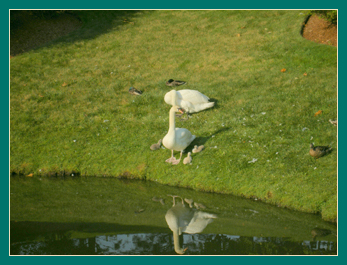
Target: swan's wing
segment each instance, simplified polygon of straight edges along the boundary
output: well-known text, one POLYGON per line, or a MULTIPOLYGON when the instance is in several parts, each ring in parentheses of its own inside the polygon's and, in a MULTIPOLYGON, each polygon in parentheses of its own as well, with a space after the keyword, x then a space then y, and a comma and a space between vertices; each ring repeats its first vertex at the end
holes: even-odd
POLYGON ((209 102, 209 97, 196 90, 183 89, 185 90, 181 90, 177 91, 177 99, 180 99, 185 101, 189 101, 193 104, 205 103, 209 102))
POLYGON ((167 104, 172 105, 172 97, 170 92, 167 92, 164 97, 164 100, 167 104))
POLYGON ((183 232, 184 232, 186 228, 190 223, 192 219, 194 214, 192 210, 189 209, 189 211, 186 211, 181 214, 178 214, 177 216, 177 220, 178 226, 182 233, 183 232))
POLYGON ((217 216, 213 214, 212 214, 199 211, 195 212, 193 217, 190 222, 185 228, 182 232, 188 233, 190 234, 201 233, 205 228, 208 224, 212 222, 214 218, 217 218, 217 216))
MULTIPOLYGON (((177 97, 176 98, 176 104, 180 107, 187 111, 188 111, 194 107, 191 102, 187 101, 184 101, 181 94, 180 93, 176 93, 177 97)), ((169 92, 167 92, 164 97, 164 100, 167 104, 172 105, 172 96, 171 91, 169 92)))
POLYGON ((179 106, 185 110, 186 112, 191 113, 199 112, 208 108, 210 108, 214 106, 214 102, 202 103, 196 103, 194 104, 188 101, 180 100, 178 100, 178 102, 179 106))
POLYGON ((193 105, 193 108, 189 111, 190 113, 197 112, 204 110, 208 108, 210 108, 214 106, 214 102, 210 102, 206 103, 198 104, 193 105))
POLYGON ((188 147, 191 142, 195 139, 195 135, 191 135, 193 134, 188 130, 184 128, 176 128, 175 134, 176 138, 175 144, 178 144, 176 145, 180 147, 175 150, 183 150, 187 147, 188 147))
POLYGON ((182 108, 187 112, 192 113, 190 112, 195 112, 195 110, 193 109, 195 109, 193 104, 189 101, 181 100, 183 99, 178 99, 177 101, 178 105, 182 108))

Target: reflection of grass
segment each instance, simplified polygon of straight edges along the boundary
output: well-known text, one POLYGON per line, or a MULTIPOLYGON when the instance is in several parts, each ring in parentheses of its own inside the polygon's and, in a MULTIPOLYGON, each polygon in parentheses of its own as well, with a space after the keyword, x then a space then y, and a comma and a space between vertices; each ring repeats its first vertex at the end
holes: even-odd
MULTIPOLYGON (((10 210, 11 220, 18 224, 12 228, 18 233, 15 228, 28 225, 29 234, 39 234, 43 232, 70 231, 72 238, 88 237, 103 233, 115 234, 122 233, 149 233, 170 232, 165 220, 165 214, 172 205, 172 198, 166 194, 180 195, 184 198, 190 198, 207 206, 203 211, 217 214, 218 218, 204 229, 204 233, 252 236, 290 237, 294 241, 307 240, 311 238, 311 230, 317 226, 329 230, 336 234, 336 225, 323 221, 315 215, 287 210, 261 203, 243 199, 233 196, 218 194, 197 192, 193 190, 159 185, 148 181, 120 180, 109 178, 82 177, 74 179, 70 178, 66 180, 42 178, 29 178, 11 177, 11 199, 10 210), (164 205, 151 199, 155 196, 164 199, 164 205), (20 221, 39 222, 32 225, 33 229, 29 229, 30 223, 25 222, 21 226, 20 221), (140 213, 136 214, 140 209, 145 210, 140 213)), ((336 237, 330 236, 329 240, 336 242, 336 237)))
POLYGON ((143 11, 135 13, 128 20, 135 23, 125 23, 117 11, 80 11, 84 26, 56 43, 11 59, 11 149, 11 171, 38 175, 53 171, 74 170, 84 175, 115 176, 128 172, 136 177, 167 184, 189 187, 200 190, 219 192, 258 198, 274 204, 309 212, 321 212, 324 219, 332 220, 336 219, 336 191, 337 159, 336 152, 315 161, 308 155, 310 141, 318 145, 331 143, 336 151, 336 128, 327 121, 337 117, 336 48, 309 42, 298 35, 303 18, 298 11, 143 11), (193 154, 193 165, 170 166, 163 161, 170 156, 169 150, 150 151, 149 147, 167 133, 169 107, 163 100, 164 94, 170 90, 165 83, 170 77, 188 81, 184 88, 196 89, 218 101, 215 108, 196 114, 186 123, 177 122, 177 126, 184 126, 197 136, 196 143, 203 143, 206 147, 202 153, 193 154), (132 96, 127 91, 131 85, 145 92, 141 97, 132 96), (313 117, 318 110, 324 111, 321 115, 313 117))

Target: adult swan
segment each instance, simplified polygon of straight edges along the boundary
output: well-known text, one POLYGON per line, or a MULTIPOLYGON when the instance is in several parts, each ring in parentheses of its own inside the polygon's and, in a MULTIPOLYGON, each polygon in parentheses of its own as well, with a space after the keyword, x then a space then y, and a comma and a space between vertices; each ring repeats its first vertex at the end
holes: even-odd
MULTIPOLYGON (((191 113, 199 112, 208 108, 210 108, 214 106, 214 102, 209 102, 209 97, 196 90, 193 90, 186 89, 182 90, 176 91, 176 101, 175 105, 177 105, 182 108, 186 113, 188 118, 188 114, 191 113)), ((173 94, 171 90, 170 92, 166 93, 164 99, 166 103, 175 106, 172 104, 173 100, 172 101, 173 94)))
POLYGON ((179 107, 176 104, 176 90, 169 91, 172 95, 172 100, 171 105, 173 105, 170 110, 169 115, 169 128, 168 132, 163 139, 162 143, 166 148, 171 150, 171 157, 165 161, 174 165, 177 165, 180 161, 182 157, 183 150, 189 146, 191 142, 195 139, 195 135, 194 135, 188 130, 184 128, 175 128, 175 113, 179 111, 179 107), (173 156, 174 151, 180 151, 180 157, 178 160, 173 156))

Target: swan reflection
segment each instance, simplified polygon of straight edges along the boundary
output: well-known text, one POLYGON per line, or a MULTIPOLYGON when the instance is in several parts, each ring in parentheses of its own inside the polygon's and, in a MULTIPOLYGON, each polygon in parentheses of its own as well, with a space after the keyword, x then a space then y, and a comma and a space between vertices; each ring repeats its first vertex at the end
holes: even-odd
POLYGON ((173 205, 167 212, 165 216, 166 221, 169 227, 173 231, 174 245, 174 249, 177 254, 184 254, 187 248, 183 249, 179 243, 179 237, 183 232, 190 234, 201 233, 209 223, 211 223, 217 216, 214 214, 203 212, 193 208, 187 207, 186 206, 183 199, 178 196, 167 195, 173 197, 173 205), (175 199, 176 197, 180 198, 181 202, 176 204, 175 199))

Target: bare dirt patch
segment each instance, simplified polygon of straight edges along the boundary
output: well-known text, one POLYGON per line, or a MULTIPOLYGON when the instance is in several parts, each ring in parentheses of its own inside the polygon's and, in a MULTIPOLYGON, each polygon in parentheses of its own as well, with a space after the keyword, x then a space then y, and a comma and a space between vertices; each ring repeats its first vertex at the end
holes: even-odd
POLYGON ((337 25, 330 24, 330 23, 317 15, 312 15, 309 19, 305 26, 304 25, 303 37, 309 40, 319 43, 335 46, 337 47, 337 25))

